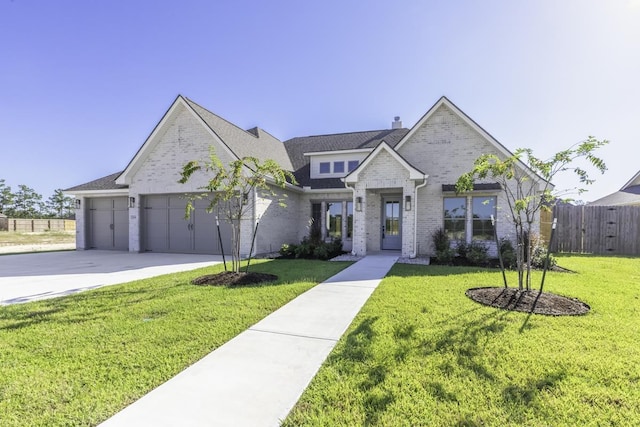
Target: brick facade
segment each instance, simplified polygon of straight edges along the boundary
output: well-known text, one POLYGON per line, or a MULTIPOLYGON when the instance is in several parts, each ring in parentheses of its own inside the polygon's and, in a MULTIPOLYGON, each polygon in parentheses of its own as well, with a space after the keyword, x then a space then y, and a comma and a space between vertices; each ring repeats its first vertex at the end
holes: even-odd
MULTIPOLYGON (((328 202, 343 202, 343 216, 348 202, 353 202, 353 239, 343 236, 344 247, 361 256, 382 249, 383 198, 394 196, 399 201, 402 223, 401 254, 406 257, 435 254, 431 235, 444 225, 443 198, 457 196, 452 192, 443 192, 443 185, 455 184, 459 176, 472 169, 474 160, 483 154, 509 155, 508 151, 443 97, 393 148, 385 143, 365 148, 346 150, 345 155, 352 153, 362 164, 344 179, 347 184, 342 188, 334 173, 329 176, 339 183, 332 188, 290 187, 285 190, 275 189, 280 194, 286 194, 286 207, 280 206, 276 197, 268 194, 251 194, 251 209, 242 225, 241 253, 247 256, 251 247, 251 239, 256 222, 261 219, 253 253, 277 252, 283 243, 299 243, 309 232, 312 203, 319 203, 325 213, 328 202), (361 201, 361 209, 356 208, 356 200, 361 201), (409 198, 411 207, 406 204, 409 198)), ((195 173, 186 185, 178 183, 181 168, 191 160, 208 161, 210 147, 214 147, 216 155, 226 164, 236 158, 221 137, 227 138, 244 131, 227 122, 209 119, 206 124, 192 104, 179 97, 123 174, 116 180, 119 185, 129 185, 123 191, 137 201, 129 209, 129 250, 134 252, 145 250, 142 243, 143 201, 145 196, 198 192, 207 182, 206 174, 195 173), (221 132, 213 131, 210 125, 215 122, 227 127, 221 132)), ((496 190, 463 195, 470 201, 474 196, 497 196, 498 235, 512 238, 513 233, 508 206, 502 191, 496 190)), ((93 197, 91 191, 82 191, 75 196, 83 201, 78 214, 77 248, 84 248, 87 242, 86 197, 93 197)), ((333 146, 325 159, 322 152, 313 153, 313 159, 328 160, 342 159, 333 146)), ((258 138, 248 140, 259 151, 265 149, 258 138)), ((323 213, 320 225, 326 230, 326 219, 323 213)), ((313 179, 320 175, 307 172, 313 179)), ((494 255, 496 250, 494 244, 490 250, 494 255)), ((472 224, 469 216, 468 227, 472 224)))

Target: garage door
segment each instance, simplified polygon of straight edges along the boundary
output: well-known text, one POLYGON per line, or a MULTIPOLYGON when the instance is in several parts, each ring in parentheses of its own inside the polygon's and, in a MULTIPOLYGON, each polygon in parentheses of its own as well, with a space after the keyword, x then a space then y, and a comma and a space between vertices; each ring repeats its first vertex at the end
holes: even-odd
POLYGON ((185 219, 185 208, 187 202, 183 195, 152 195, 144 196, 143 223, 143 235, 144 247, 145 251, 162 252, 216 254, 222 254, 223 248, 225 254, 231 253, 231 226, 220 220, 222 240, 222 248, 220 245, 215 220, 215 214, 205 212, 209 202, 202 200, 194 201, 195 210, 191 214, 189 219, 185 219))
POLYGON ((89 212, 88 215, 88 224, 89 248, 113 250, 128 250, 129 235, 128 208, 127 197, 117 197, 113 198, 92 198, 88 199, 89 212))

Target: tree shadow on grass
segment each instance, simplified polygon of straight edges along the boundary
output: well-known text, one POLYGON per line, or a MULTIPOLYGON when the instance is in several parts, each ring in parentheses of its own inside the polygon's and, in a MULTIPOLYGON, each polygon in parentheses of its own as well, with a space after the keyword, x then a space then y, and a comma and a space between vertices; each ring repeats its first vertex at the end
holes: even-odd
POLYGON ((120 311, 126 307, 163 298, 166 290, 174 288, 175 285, 156 287, 151 287, 144 289, 126 289, 118 285, 81 293, 69 295, 65 297, 47 299, 24 304, 10 305, 0 309, 0 321, 5 324, 0 326, 0 330, 17 330, 41 324, 74 324, 92 321, 108 317, 109 314, 120 311), (118 299, 117 305, 113 302, 118 299))

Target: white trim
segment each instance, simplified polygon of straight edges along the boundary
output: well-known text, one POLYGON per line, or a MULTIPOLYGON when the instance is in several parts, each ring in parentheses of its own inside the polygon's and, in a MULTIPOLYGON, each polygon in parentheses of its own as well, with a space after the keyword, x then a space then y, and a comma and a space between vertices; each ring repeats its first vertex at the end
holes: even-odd
POLYGON ((374 150, 373 148, 369 148, 365 149, 357 149, 341 150, 327 151, 311 152, 303 153, 303 156, 314 156, 327 155, 346 154, 361 153, 370 152, 374 150))
POLYGON ((196 119, 231 158, 239 159, 238 157, 203 119, 189 104, 180 94, 176 99, 138 151, 122 173, 115 180, 116 184, 123 185, 131 184, 132 178, 132 174, 138 170, 149 153, 157 143, 156 137, 169 121, 173 119, 173 116, 179 105, 183 107, 193 115, 196 119))
POLYGON ((371 161, 383 150, 387 152, 409 172, 409 180, 419 180, 426 179, 427 175, 426 175, 411 165, 391 147, 383 140, 358 166, 358 167, 346 175, 342 180, 345 184, 350 183, 355 183, 359 180, 358 176, 360 172, 366 168, 371 161))
POLYGON ((621 191, 625 190, 628 187, 632 185, 640 185, 640 176, 640 171, 636 174, 626 183, 624 185, 620 190, 621 191), (639 182, 635 183, 633 182, 637 180, 639 181, 639 182))
POLYGON ((312 189, 303 187, 303 193, 308 194, 325 193, 329 194, 336 193, 345 193, 351 190, 349 189, 351 188, 332 188, 316 189, 312 189))
POLYGON ((92 197, 115 196, 129 196, 129 189, 111 189, 109 190, 93 190, 63 191, 63 194, 73 195, 87 197, 92 197))

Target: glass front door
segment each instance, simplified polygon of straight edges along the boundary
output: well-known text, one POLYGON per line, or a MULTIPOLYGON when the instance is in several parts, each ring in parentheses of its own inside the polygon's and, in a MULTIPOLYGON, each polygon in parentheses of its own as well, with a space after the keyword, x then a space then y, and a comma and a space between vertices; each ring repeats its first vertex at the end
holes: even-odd
POLYGON ((383 197, 382 228, 382 241, 381 248, 384 250, 401 250, 402 246, 402 224, 401 197, 396 196, 394 197, 383 197))

